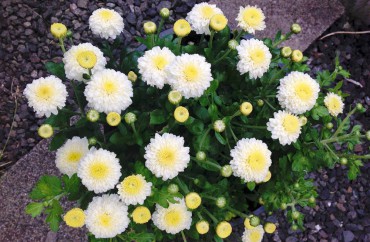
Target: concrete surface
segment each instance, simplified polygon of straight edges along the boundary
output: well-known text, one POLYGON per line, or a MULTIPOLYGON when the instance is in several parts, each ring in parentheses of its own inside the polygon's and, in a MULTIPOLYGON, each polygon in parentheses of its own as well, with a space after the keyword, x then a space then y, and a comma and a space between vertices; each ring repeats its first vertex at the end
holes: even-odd
POLYGON ((339 0, 210 0, 211 3, 215 4, 222 9, 229 21, 229 23, 234 29, 237 25, 235 19, 239 11, 239 6, 255 5, 262 9, 266 17, 266 29, 263 31, 258 31, 256 34, 257 37, 274 37, 277 31, 282 29, 283 33, 288 32, 292 23, 297 23, 301 25, 303 31, 298 35, 294 35, 291 40, 287 41, 284 45, 288 45, 296 49, 304 50, 315 40, 337 19, 344 13, 344 9, 339 0))

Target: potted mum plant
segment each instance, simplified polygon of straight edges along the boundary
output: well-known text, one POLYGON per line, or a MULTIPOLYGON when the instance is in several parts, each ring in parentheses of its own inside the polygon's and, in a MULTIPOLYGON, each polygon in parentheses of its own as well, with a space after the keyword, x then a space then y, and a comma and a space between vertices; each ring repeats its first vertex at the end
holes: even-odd
POLYGON ((337 58, 335 69, 331 72, 326 70, 318 73, 315 79, 306 73, 309 69, 301 52, 287 47, 279 48, 280 44, 301 31, 300 26, 294 23, 290 32, 283 34, 279 31, 274 39, 240 38, 248 33, 252 34, 265 28, 264 15, 259 7, 251 6, 241 7, 237 18, 238 30, 231 31, 221 10, 214 5, 201 3, 194 6, 185 19, 178 19, 173 26, 173 34, 163 36, 159 35, 170 14, 169 9, 161 9, 159 27, 151 21, 144 24, 145 37, 136 37, 147 49, 142 51, 125 48, 118 37, 124 28, 123 19, 117 12, 104 8, 94 11, 88 20, 92 33, 106 40, 99 48, 88 42, 70 46, 67 38, 73 36, 62 23, 53 23, 51 32, 59 42, 64 54, 62 63, 46 62, 46 68, 53 75, 38 79, 27 85, 24 94, 37 115, 48 117, 37 133, 44 138, 51 138, 50 149, 56 151, 55 163, 62 176, 42 176, 30 194, 32 201, 26 208, 26 212, 34 217, 44 213, 51 230, 57 231, 61 223, 76 228, 87 227, 89 241, 169 241, 180 240, 221 241, 229 237, 233 229, 229 220, 237 217, 243 218, 245 227, 242 241, 261 241, 265 232, 274 233, 276 224, 263 221, 251 212, 259 202, 268 211, 287 209, 287 217, 294 229, 303 228, 303 215, 296 210, 296 206, 313 206, 317 195, 313 182, 304 178, 306 173, 322 167, 333 167, 338 161, 349 166, 348 179, 355 179, 363 160, 369 159, 369 155, 355 155, 352 148, 370 133, 362 134, 360 126, 350 127, 350 116, 365 111, 361 105, 345 108, 343 100, 347 95, 340 90, 342 82, 335 82, 338 76, 348 77, 349 73, 341 68, 337 58), (75 207, 66 212, 59 202, 64 197, 75 202, 75 207), (74 103, 67 104, 67 86, 72 87, 74 103), (199 36, 195 43, 186 39, 192 30, 199 36), (334 149, 334 144, 342 146, 340 152, 334 149), (341 116, 345 109, 349 111, 347 115, 341 116))

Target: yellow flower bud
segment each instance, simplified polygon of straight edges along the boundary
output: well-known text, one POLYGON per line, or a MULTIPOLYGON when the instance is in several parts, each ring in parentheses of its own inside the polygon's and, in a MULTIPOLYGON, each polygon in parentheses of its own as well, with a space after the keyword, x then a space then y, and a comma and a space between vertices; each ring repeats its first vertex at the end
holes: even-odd
POLYGON ((51 137, 53 135, 54 131, 52 126, 48 124, 44 124, 40 126, 38 130, 38 135, 41 137, 46 139, 51 137))
POLYGON ((144 23, 144 33, 147 34, 154 34, 156 32, 157 28, 156 24, 153 22, 151 21, 147 21, 149 22, 144 23))
POLYGON ((203 220, 199 221, 196 224, 196 229, 199 234, 204 234, 208 233, 209 229, 209 223, 207 221, 203 220))
POLYGON ((112 112, 108 113, 108 114, 106 118, 107 123, 111 126, 118 126, 121 121, 121 117, 120 114, 119 114, 115 112, 112 112))
POLYGON ((301 127, 302 126, 306 125, 307 123, 307 118, 304 116, 300 116, 299 119, 301 127))
POLYGON ((264 226, 264 228, 265 232, 270 234, 274 233, 276 229, 276 225, 273 223, 267 222, 264 226))
POLYGON ((220 133, 224 131, 226 127, 226 125, 224 121, 222 120, 216 120, 213 125, 213 127, 215 131, 220 133))
POLYGON ((263 181, 263 182, 267 182, 271 179, 272 175, 270 171, 269 170, 266 176, 263 181))
POLYGON ((191 31, 191 27, 189 23, 184 19, 180 19, 175 22, 173 29, 175 33, 178 37, 184 37, 188 35, 191 31))
POLYGON ((194 209, 198 208, 201 204, 202 200, 198 193, 194 192, 190 192, 192 193, 187 194, 185 198, 185 202, 187 207, 190 209, 194 209))
POLYGON ((176 105, 180 103, 182 99, 182 94, 178 91, 173 91, 175 90, 171 91, 170 92, 168 95, 168 99, 170 103, 176 105))
POLYGON ((132 214, 133 220, 135 223, 140 224, 144 224, 148 222, 151 218, 151 213, 149 209, 147 207, 143 206, 139 206, 135 208, 132 214))
POLYGON ((250 219, 249 218, 245 218, 244 223, 245 228, 250 229, 254 228, 250 223, 250 219))
POLYGON ((281 55, 286 58, 290 57, 292 53, 292 49, 289 47, 283 47, 281 50, 281 55))
POLYGON ((176 108, 174 112, 174 116, 176 120, 177 121, 181 123, 185 122, 189 118, 189 114, 188 109, 182 106, 180 106, 176 108))
POLYGON ((160 11, 160 16, 164 19, 165 19, 169 18, 170 12, 168 8, 162 8, 160 11))
POLYGON ((227 18, 222 14, 216 14, 211 18, 210 22, 210 26, 213 30, 218 31, 222 31, 226 26, 228 22, 227 18))
POLYGON ((85 214, 83 210, 79 208, 74 208, 70 210, 64 215, 63 219, 68 226, 75 228, 79 228, 85 225, 85 214))
POLYGON ((295 34, 297 34, 301 32, 301 26, 298 24, 295 23, 291 25, 291 31, 295 34))
POLYGON ((253 110, 253 107, 251 103, 249 102, 243 102, 240 106, 240 112, 245 116, 247 116, 251 114, 253 110))
POLYGON ((54 37, 59 39, 60 38, 64 38, 67 34, 67 28, 64 24, 60 23, 53 23, 50 28, 50 30, 52 34, 54 37))
POLYGON ((298 62, 302 61, 303 57, 303 55, 301 51, 299 50, 294 50, 292 53, 291 58, 293 62, 298 62))
POLYGON ((135 83, 133 82, 136 82, 137 78, 137 76, 135 72, 131 71, 130 71, 127 76, 128 76, 128 78, 131 82, 135 83))
POLYGON ((229 237, 232 231, 232 227, 230 223, 225 221, 223 221, 219 223, 216 228, 216 233, 219 237, 223 239, 228 237, 228 235, 229 237))
POLYGON ((88 69, 92 69, 95 65, 97 61, 97 58, 94 52, 90 51, 84 51, 77 55, 77 61, 81 67, 88 69))

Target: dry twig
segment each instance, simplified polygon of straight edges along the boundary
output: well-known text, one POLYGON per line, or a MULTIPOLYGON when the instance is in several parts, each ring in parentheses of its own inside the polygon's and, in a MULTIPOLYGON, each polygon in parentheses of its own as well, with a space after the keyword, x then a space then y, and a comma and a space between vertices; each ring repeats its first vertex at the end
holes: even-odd
POLYGON ((339 31, 330 33, 320 38, 320 40, 322 40, 328 37, 339 34, 349 34, 353 35, 362 34, 370 34, 370 30, 366 31, 339 31))

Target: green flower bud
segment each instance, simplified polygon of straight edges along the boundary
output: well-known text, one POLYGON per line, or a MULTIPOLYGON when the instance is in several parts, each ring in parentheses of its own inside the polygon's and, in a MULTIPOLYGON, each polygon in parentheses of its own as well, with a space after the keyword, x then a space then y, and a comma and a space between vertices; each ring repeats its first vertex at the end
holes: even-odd
POLYGON ((299 183, 295 183, 294 186, 294 188, 298 189, 300 187, 299 183))
POLYGON ((45 124, 41 125, 38 129, 38 135, 42 138, 46 139, 51 137, 52 136, 54 132, 53 127, 49 124, 45 124))
POLYGON ((93 146, 97 144, 97 139, 94 137, 92 137, 88 139, 88 144, 91 146, 93 146))
POLYGON ((71 30, 67 30, 66 37, 68 38, 72 37, 73 33, 71 30))
POLYGON ((252 225, 254 227, 258 226, 260 223, 260 218, 257 216, 253 215, 250 219, 250 225, 252 225))
POLYGON ((299 24, 295 23, 291 25, 291 31, 295 34, 299 34, 301 31, 301 26, 299 24))
POLYGON ((233 39, 228 42, 228 46, 231 50, 235 50, 238 45, 239 45, 237 41, 234 39, 233 39))
POLYGON ((330 122, 326 124, 326 128, 330 130, 333 128, 333 123, 330 122))
POLYGON ((294 223, 291 227, 291 228, 293 231, 297 231, 298 230, 298 226, 295 224, 294 223))
POLYGON ((348 159, 343 157, 340 159, 340 164, 343 165, 347 165, 348 161, 348 159))
POLYGON ((147 34, 154 34, 156 32, 157 28, 156 24, 153 22, 151 21, 147 21, 149 22, 144 23, 144 33, 147 34))
POLYGON ((301 126, 303 126, 307 124, 307 118, 304 116, 300 116, 299 119, 301 126))
POLYGON ((162 8, 160 11, 160 16, 164 19, 168 19, 170 15, 170 10, 167 8, 162 8))
POLYGON ((369 140, 370 142, 370 130, 368 131, 367 131, 365 135, 367 140, 369 140))
POLYGON ((224 177, 230 177, 232 174, 232 169, 230 165, 226 165, 222 167, 221 170, 221 175, 224 177))
POLYGON ((206 153, 202 151, 198 151, 196 154, 196 159, 199 161, 204 161, 206 158, 206 153))
POLYGON ((95 122, 99 120, 99 115, 100 115, 98 111, 93 109, 92 109, 88 111, 86 115, 87 116, 87 120, 91 122, 95 122))
POLYGON ((225 207, 227 202, 225 197, 218 197, 216 200, 216 206, 220 208, 224 208, 225 207))
POLYGON ((313 203, 311 204, 315 203, 316 200, 315 197, 311 196, 309 199, 309 203, 313 203))
POLYGON ((260 100, 257 100, 257 104, 260 108, 261 107, 264 105, 264 101, 262 99, 258 99, 260 100))
POLYGON ((170 91, 168 95, 168 99, 171 104, 176 105, 180 103, 182 99, 182 94, 178 91, 173 90, 171 91, 170 91))
POLYGON ((178 192, 179 190, 179 188, 177 184, 172 183, 168 186, 167 190, 170 194, 174 194, 178 192))
POLYGON ((280 207, 283 211, 284 210, 287 208, 287 204, 285 203, 281 203, 280 207))
POLYGON ((300 212, 296 211, 293 211, 292 213, 292 217, 295 221, 296 220, 300 217, 300 212))
POLYGON ((135 122, 137 119, 135 114, 131 112, 127 112, 129 113, 126 113, 124 117, 125 121, 127 124, 131 124, 135 122))
POLYGON ((213 125, 214 130, 219 133, 223 132, 225 130, 226 126, 225 122, 222 120, 216 120, 213 125))
POLYGON ((357 103, 356 106, 357 111, 361 112, 362 113, 366 111, 366 110, 361 103, 357 103))
POLYGON ((290 57, 292 53, 292 49, 289 47, 285 47, 281 48, 281 55, 286 58, 290 57))
POLYGON ((127 76, 129 80, 133 83, 136 82, 137 78, 137 76, 135 72, 131 71, 130 71, 127 76))

